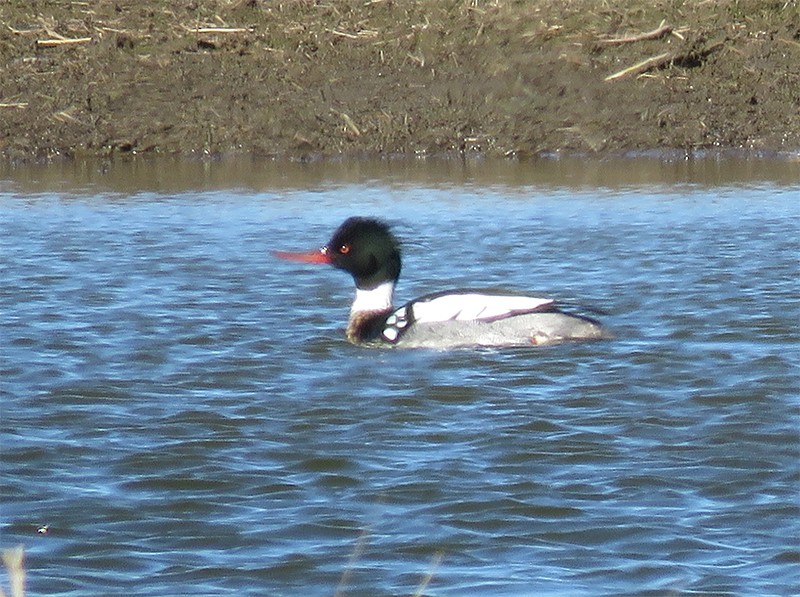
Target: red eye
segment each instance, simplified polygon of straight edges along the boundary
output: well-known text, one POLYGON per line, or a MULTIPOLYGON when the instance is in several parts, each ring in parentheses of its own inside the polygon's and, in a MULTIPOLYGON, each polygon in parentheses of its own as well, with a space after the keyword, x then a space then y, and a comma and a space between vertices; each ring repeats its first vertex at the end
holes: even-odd
POLYGON ((343 244, 339 249, 339 253, 343 255, 345 255, 349 253, 351 249, 350 245, 348 244, 343 244))

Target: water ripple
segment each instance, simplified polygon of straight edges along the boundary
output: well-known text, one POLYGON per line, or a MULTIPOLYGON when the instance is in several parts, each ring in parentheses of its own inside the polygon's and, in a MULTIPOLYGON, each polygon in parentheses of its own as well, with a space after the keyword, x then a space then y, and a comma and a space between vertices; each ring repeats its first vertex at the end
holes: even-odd
POLYGON ((588 190, 577 194, 526 189, 343 187, 294 194, 289 227, 285 202, 265 194, 145 195, 127 198, 0 197, 2 400, 0 423, 0 543, 25 543, 31 594, 196 594, 373 595, 411 594, 430 573, 429 594, 793 594, 800 591, 799 429, 797 255, 800 235, 798 191, 763 186, 729 190, 700 187, 678 195, 588 190), (535 350, 369 351, 347 345, 341 335, 351 289, 341 273, 308 270, 268 258, 273 248, 317 244, 355 206, 416 223, 417 240, 408 245, 403 297, 477 281, 586 301, 608 310, 616 341, 535 350), (452 212, 441 218, 443 200, 452 212))

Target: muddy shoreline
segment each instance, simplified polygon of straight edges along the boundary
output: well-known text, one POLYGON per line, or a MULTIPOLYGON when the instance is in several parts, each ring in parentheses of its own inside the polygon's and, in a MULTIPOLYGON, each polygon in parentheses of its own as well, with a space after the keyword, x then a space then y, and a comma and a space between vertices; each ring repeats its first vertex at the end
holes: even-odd
POLYGON ((518 157, 568 154, 609 155, 736 150, 763 155, 797 155, 800 143, 800 10, 793 2, 640 3, 627 0, 610 7, 587 0, 564 2, 396 2, 385 0, 335 2, 234 0, 178 2, 120 0, 114 3, 7 2, 0 6, 0 120, 0 159, 11 162, 94 157, 114 158, 144 155, 199 156, 253 155, 274 158, 297 158, 459 154, 518 157))

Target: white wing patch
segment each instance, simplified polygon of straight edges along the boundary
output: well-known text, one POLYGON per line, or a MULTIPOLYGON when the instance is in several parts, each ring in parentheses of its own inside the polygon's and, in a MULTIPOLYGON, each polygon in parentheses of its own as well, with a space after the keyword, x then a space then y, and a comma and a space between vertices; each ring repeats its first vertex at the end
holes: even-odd
POLYGON ((474 293, 457 293, 443 295, 421 300, 413 303, 414 321, 423 323, 447 321, 453 320, 460 321, 468 321, 495 320, 522 313, 531 312, 553 303, 551 299, 509 295, 498 295, 474 293))

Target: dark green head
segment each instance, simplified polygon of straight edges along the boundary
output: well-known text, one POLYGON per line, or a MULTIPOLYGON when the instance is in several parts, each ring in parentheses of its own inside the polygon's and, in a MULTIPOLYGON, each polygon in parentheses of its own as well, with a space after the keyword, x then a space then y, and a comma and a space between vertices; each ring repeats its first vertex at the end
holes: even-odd
POLYGON ((340 225, 322 251, 332 265, 348 272, 352 275, 358 288, 367 290, 372 289, 387 281, 396 282, 399 277, 401 269, 401 260, 399 242, 385 222, 373 218, 351 217, 340 225))

